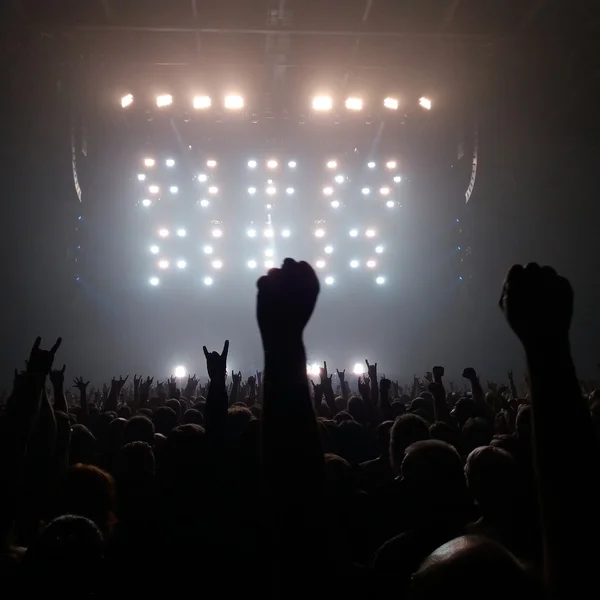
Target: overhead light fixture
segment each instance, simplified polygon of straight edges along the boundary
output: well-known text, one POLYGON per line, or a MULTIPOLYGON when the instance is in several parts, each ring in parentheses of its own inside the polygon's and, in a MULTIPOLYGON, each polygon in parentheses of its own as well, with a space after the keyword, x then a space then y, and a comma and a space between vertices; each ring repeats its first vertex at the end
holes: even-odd
POLYGON ((362 110, 363 106, 363 101, 361 98, 355 97, 350 97, 346 99, 345 103, 346 109, 354 111, 358 111, 362 110))
POLYGON ((121 104, 122 108, 126 108, 132 105, 134 100, 134 98, 132 94, 127 94, 121 98, 121 104))
POLYGON ((205 95, 201 96, 195 96, 193 99, 193 108, 197 110, 202 110, 210 108, 212 104, 212 99, 208 96, 205 95))
POLYGON ((432 106, 432 102, 429 98, 425 97, 421 97, 419 100, 419 105, 423 108, 427 110, 430 110, 432 106))
POLYGON ((329 96, 317 96, 313 98, 312 105, 313 110, 318 111, 330 111, 333 107, 333 99, 329 96))
POLYGON ((391 110, 397 110, 399 106, 399 101, 395 98, 390 97, 386 97, 384 100, 384 107, 391 110))
POLYGON ((156 104, 158 108, 166 107, 171 105, 173 101, 173 97, 169 94, 166 94, 162 95, 158 95, 156 99, 156 104))
POLYGON ((244 106, 244 100, 242 96, 236 95, 229 95, 225 97, 224 104, 225 108, 229 110, 241 110, 244 106))

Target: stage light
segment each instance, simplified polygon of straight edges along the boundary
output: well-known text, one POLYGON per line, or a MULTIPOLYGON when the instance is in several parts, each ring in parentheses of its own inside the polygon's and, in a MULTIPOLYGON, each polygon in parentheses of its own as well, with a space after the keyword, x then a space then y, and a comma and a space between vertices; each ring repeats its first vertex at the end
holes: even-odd
POLYGON ((171 186, 169 189, 170 193, 175 194, 178 192, 178 187, 176 186, 171 186))
POLYGON ((320 259, 315 262, 317 268, 324 268, 326 265, 326 261, 322 259, 320 259))
POLYGON ((209 168, 215 168, 217 165, 217 161, 213 159, 210 159, 206 161, 206 166, 209 168))
POLYGON ((257 161, 255 160, 249 160, 247 164, 248 168, 253 169, 257 167, 257 161))
POLYGON ((266 208, 267 210, 271 210, 273 207, 273 205, 271 204, 266 204, 266 208))
POLYGON ((283 229, 281 233, 282 237, 286 238, 290 237, 291 233, 289 229, 283 229))
POLYGON ((121 98, 121 104, 122 108, 126 108, 133 104, 134 98, 132 94, 127 94, 121 98))
POLYGON ((335 176, 334 181, 339 184, 343 183, 345 178, 344 177, 344 176, 340 174, 335 176))
POLYGON ((313 365, 308 365, 307 368, 307 374, 311 375, 312 376, 319 376, 320 374, 320 365, 316 363, 311 364, 313 365))
POLYGON ((376 261, 372 259, 371 259, 366 262, 366 266, 369 268, 374 268, 376 265, 376 261))
POLYGON ((179 365, 175 367, 173 372, 175 377, 180 379, 186 377, 187 373, 186 367, 179 365))
POLYGON ((145 207, 150 207, 152 205, 152 201, 149 199, 143 199, 142 201, 142 205, 145 207))
POLYGON ((332 200, 330 204, 332 208, 336 209, 339 208, 340 204, 341 203, 337 200, 332 200))
POLYGON ((164 94, 166 95, 161 95, 157 96, 156 100, 156 104, 159 108, 168 106, 172 104, 173 100, 172 96, 168 94, 164 94))
POLYGON ((145 158, 144 160, 144 164, 145 166, 150 168, 155 166, 155 159, 151 158, 145 158))
POLYGON ((226 109, 231 110, 241 110, 244 106, 244 100, 242 96, 236 95, 227 95, 224 100, 224 105, 226 109))
POLYGON ((214 228, 212 231, 212 233, 213 237, 217 238, 221 238, 223 234, 222 230, 219 228, 214 228))
POLYGON ((359 266, 359 261, 355 259, 354 259, 349 262, 351 268, 358 268, 359 266))
POLYGON ((370 169, 374 169, 376 167, 376 163, 373 161, 369 161, 367 164, 368 168, 370 169))
POLYGON ((386 163, 386 168, 390 170, 393 170, 397 168, 397 163, 395 160, 391 160, 386 163))
POLYGON ((271 257, 271 259, 274 255, 274 250, 270 248, 269 248, 265 250, 265 253, 264 253, 266 257, 271 257))
POLYGON ((150 248, 150 252, 153 254, 158 254, 160 250, 158 245, 152 245, 150 248))
POLYGON ((176 235, 179 237, 185 237, 186 235, 186 230, 183 228, 179 228, 178 230, 177 228, 176 235))
POLYGON ((256 237, 257 233, 255 229, 248 229, 247 232, 248 237, 252 238, 256 237))
POLYGON ((337 167, 337 163, 335 160, 331 160, 327 162, 326 166, 330 169, 336 169, 337 167))
POLYGON ((335 281, 334 277, 332 276, 326 276, 324 280, 325 284, 329 285, 333 285, 335 281))
POLYGON ((211 286, 213 283, 213 278, 211 277, 206 277, 203 279, 203 283, 207 286, 211 286))
POLYGON ((253 269, 257 267, 257 262, 254 260, 249 260, 247 263, 248 268, 253 269))
POLYGON ((213 195, 218 193, 218 187, 216 186, 210 186, 208 189, 208 193, 213 194, 213 195))
POLYGON ((138 174, 137 177, 138 181, 145 181, 146 177, 146 175, 144 174, 138 174))
POLYGON ((195 96, 193 99, 193 108, 197 110, 201 110, 210 108, 212 104, 212 100, 209 96, 203 95, 205 96, 195 96))
POLYGON ((370 193, 370 189, 367 187, 363 187, 361 191, 363 195, 369 195, 370 193))
POLYGON ((397 110, 399 106, 399 103, 397 99, 390 97, 388 97, 384 99, 384 103, 383 103, 385 108, 393 110, 397 110))
POLYGON ((419 105, 423 108, 427 110, 430 110, 432 106, 432 103, 430 99, 426 97, 421 97, 419 100, 419 105))
POLYGON ((288 195, 292 195, 294 192, 294 188, 292 187, 288 187, 287 189, 286 187, 286 192, 288 195))
POLYGON ((353 374, 359 376, 363 375, 365 371, 365 367, 360 363, 356 363, 353 368, 353 374))
POLYGON ((333 246, 329 245, 324 248, 324 252, 327 254, 331 254, 333 251, 333 246))
POLYGON ((295 161, 289 161, 288 163, 288 167, 293 169, 294 168, 297 166, 297 162, 295 161))
POLYGON ((384 249, 382 245, 379 245, 375 247, 375 252, 379 254, 380 254, 384 252, 384 249))
POLYGON ((389 208, 393 208, 395 206, 395 202, 393 200, 389 200, 386 202, 386 206, 389 208))
POLYGON ((357 237, 359 232, 358 231, 357 229, 352 229, 349 231, 349 235, 352 237, 357 237))
POLYGON ((166 160, 166 166, 168 167, 172 167, 176 164, 175 163, 174 159, 170 159, 172 158, 166 160))
POLYGON ((276 192, 276 188, 272 186, 270 186, 266 188, 266 193, 269 195, 274 195, 276 192))
POLYGON ((379 285, 381 285, 385 283, 385 277, 381 276, 378 276, 375 280, 375 282, 379 285))
POLYGON ((257 190, 256 187, 252 187, 254 186, 250 187, 249 186, 248 190, 247 190, 250 195, 254 195, 255 194, 257 190))
POLYGON ((151 277, 149 280, 150 285, 155 286, 157 286, 160 282, 159 278, 157 277, 151 277))
POLYGON ((169 266, 169 261, 164 259, 163 259, 158 262, 158 267, 162 269, 167 269, 169 266))
POLYGON ((400 183, 402 180, 401 176, 397 175, 398 176, 394 176, 393 181, 396 183, 400 183))
POLYGON ((213 260, 211 264, 214 269, 218 269, 222 268, 223 264, 221 260, 217 259, 215 260, 213 260))
POLYGON ((333 194, 334 190, 332 187, 328 186, 324 188, 323 189, 323 193, 327 196, 329 196, 333 194))
POLYGON ((207 199, 204 199, 200 200, 200 206, 204 208, 208 207, 210 205, 210 201, 207 199))
POLYGON ((271 159, 267 161, 267 167, 270 169, 276 169, 278 166, 278 161, 274 159, 271 159))
POLYGON ((389 195, 390 191, 390 188, 386 187, 383 187, 379 190, 381 195, 385 196, 389 195))
POLYGON ((315 231, 315 236, 319 238, 321 238, 325 236, 325 230, 322 228, 317 228, 315 231))
POLYGON ((363 100, 357 97, 350 97, 345 100, 345 105, 348 110, 358 111, 362 110, 363 106, 363 100))
POLYGON ((165 228, 161 228, 158 232, 159 236, 164 238, 169 236, 169 230, 165 228))
POLYGON ((177 268, 182 269, 183 269, 187 266, 187 262, 184 260, 178 260, 176 264, 177 268))
POLYGON ((264 230, 264 236, 268 238, 272 238, 274 234, 273 229, 268 228, 264 230))
POLYGON ((318 111, 328 111, 332 109, 333 105, 333 99, 329 96, 315 96, 312 101, 312 106, 313 110, 318 111))
POLYGON ((208 180, 208 176, 205 174, 199 174, 197 177, 198 181, 201 182, 205 182, 208 180))
POLYGON ((371 229, 367 229, 365 233, 366 237, 368 237, 370 238, 375 236, 376 234, 375 230, 371 229))
POLYGON ((150 193, 155 194, 159 193, 159 186, 155 185, 150 185, 149 188, 148 187, 150 193))
POLYGON ((268 270, 273 268, 274 266, 274 261, 272 260, 266 260, 264 264, 265 268, 268 270))
POLYGON ((213 249, 212 246, 208 245, 206 245, 205 247, 204 245, 203 251, 205 254, 210 255, 213 253, 213 249))

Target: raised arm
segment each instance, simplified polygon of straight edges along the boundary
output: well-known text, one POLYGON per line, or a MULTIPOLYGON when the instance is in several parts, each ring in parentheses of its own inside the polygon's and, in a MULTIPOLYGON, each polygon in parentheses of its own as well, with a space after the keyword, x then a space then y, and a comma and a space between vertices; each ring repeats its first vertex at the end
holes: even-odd
POLYGON ((50 370, 49 377, 53 387, 54 409, 68 414, 68 407, 65 395, 64 386, 64 374, 66 369, 66 365, 63 365, 62 369, 50 370))

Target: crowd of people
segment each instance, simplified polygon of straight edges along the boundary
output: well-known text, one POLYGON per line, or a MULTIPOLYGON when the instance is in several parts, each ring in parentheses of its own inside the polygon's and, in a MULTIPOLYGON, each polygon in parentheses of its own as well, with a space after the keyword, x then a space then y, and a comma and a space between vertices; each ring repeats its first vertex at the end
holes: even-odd
POLYGON ((35 340, 24 370, 15 370, 14 385, 0 416, 1 521, 0 588, 8 597, 39 593, 81 598, 181 596, 185 595, 287 597, 390 597, 424 599, 455 595, 462 598, 505 598, 511 593, 530 598, 578 596, 593 593, 599 528, 598 437, 600 430, 600 392, 582 393, 570 354, 569 331, 574 301, 569 283, 550 268, 533 264, 511 268, 502 287, 500 308, 524 347, 528 367, 527 392, 519 394, 511 372, 505 385, 481 384, 474 367, 463 369, 468 393, 446 389, 442 365, 404 387, 381 376, 372 362, 354 391, 344 371, 330 374, 325 363, 316 382, 307 379, 303 331, 315 308, 320 282, 309 264, 289 259, 258 280, 256 313, 265 355, 264 372, 248 377, 227 372, 228 340, 220 352, 203 349, 210 381, 203 387, 194 375, 180 388, 175 377, 159 383, 150 377, 113 378, 110 385, 94 391, 81 376, 66 382, 65 367, 53 369, 61 338, 47 351, 35 340))

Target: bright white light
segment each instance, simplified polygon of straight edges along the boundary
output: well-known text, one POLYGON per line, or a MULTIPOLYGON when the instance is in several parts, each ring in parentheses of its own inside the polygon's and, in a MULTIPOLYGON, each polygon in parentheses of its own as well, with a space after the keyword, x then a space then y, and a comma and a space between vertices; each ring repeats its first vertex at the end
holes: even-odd
POLYGON ((392 170, 397 168, 397 163, 395 160, 391 160, 386 163, 386 168, 392 170))
POLYGON ((205 247, 204 245, 203 252, 208 255, 209 255, 213 253, 213 249, 212 246, 208 245, 206 245, 205 247))
POLYGON ((369 161, 367 164, 368 168, 370 169, 374 169, 376 165, 377 164, 373 161, 369 161))
POLYGON ((236 95, 227 95, 224 100, 224 105, 226 109, 231 110, 238 110, 244 108, 244 100, 242 96, 236 95))
POLYGON ((255 194, 257 190, 255 186, 254 188, 253 186, 248 188, 248 192, 250 195, 254 195, 255 194))
POLYGON ((153 254, 158 254, 160 250, 158 245, 152 245, 150 248, 150 252, 153 254))
POLYGON ((333 285, 335 281, 334 277, 332 276, 326 276, 324 280, 325 284, 329 285, 333 285))
POLYGON ((355 259, 354 259, 349 262, 351 268, 358 268, 359 266, 359 261, 355 259))
POLYGON ((381 276, 378 276, 375 280, 375 282, 379 285, 381 285, 385 283, 385 277, 381 276))
POLYGON ((315 236, 319 238, 321 238, 325 236, 325 230, 322 228, 317 228, 315 231, 315 236))
POLYGON ((213 195, 218 193, 218 187, 216 186, 211 186, 208 188, 208 192, 213 195))
POLYGON ((332 200, 330 204, 332 208, 339 208, 340 204, 341 203, 337 200, 332 200))
POLYGON ((289 236, 290 238, 291 233, 289 229, 283 229, 281 233, 282 237, 288 238, 289 236))
POLYGON ((389 97, 388 97, 384 99, 384 107, 393 110, 397 110, 399 106, 399 103, 397 99, 389 97))
POLYGON ((326 265, 326 261, 322 259, 320 259, 315 262, 317 268, 324 268, 326 265))
POLYGON ((432 103, 430 99, 426 97, 421 97, 419 100, 419 105, 427 110, 430 110, 432 106, 432 103))
POLYGON ((393 208, 395 206, 395 202, 393 200, 389 200, 386 202, 386 206, 389 208, 393 208))
POLYGON ((358 376, 363 375, 365 371, 365 367, 360 363, 356 363, 353 368, 353 374, 358 376))
POLYGON ((145 158, 144 161, 144 165, 147 167, 153 167, 155 164, 155 159, 151 158, 145 158))
POLYGON ((257 267, 257 262, 254 260, 249 260, 247 263, 248 268, 253 269, 257 267))
POLYGON ((159 186, 155 185, 150 185, 149 188, 148 187, 150 193, 155 194, 159 193, 159 186))
POLYGON ((337 161, 333 160, 331 160, 327 162, 327 168, 332 169, 336 169, 337 167, 337 161))
POLYGON ((126 108, 130 106, 133 103, 134 99, 132 94, 127 94, 121 98, 121 104, 122 108, 126 108))
POLYGON ((169 189, 170 193, 175 194, 178 192, 178 187, 176 186, 171 186, 169 189))
POLYGON ((213 159, 209 159, 208 161, 207 159, 206 166, 209 168, 215 168, 217 165, 217 161, 213 159))
POLYGON ((375 230, 371 229, 367 229, 365 233, 366 237, 368 237, 370 238, 375 236, 376 234, 375 230))
POLYGON ((377 247, 376 245, 375 252, 379 254, 380 254, 384 252, 384 249, 382 245, 378 245, 377 247))
POLYGON ((182 228, 178 228, 180 229, 177 229, 176 233, 178 237, 185 237, 186 235, 186 230, 182 228))
POLYGON ((157 286, 158 285, 160 281, 158 277, 151 277, 149 280, 150 285, 155 286, 157 286))
POLYGON ((390 191, 390 188, 388 187, 383 187, 379 189, 381 195, 385 196, 389 195, 390 191))
POLYGON ((207 109, 211 107, 212 103, 210 96, 195 96, 193 99, 193 108, 197 110, 207 109))
POLYGON ((172 96, 168 94, 164 94, 166 95, 161 95, 157 96, 156 100, 156 104, 158 108, 168 106, 172 104, 173 100, 172 96))
POLYGON ((169 235, 169 230, 165 228, 160 228, 162 229, 159 229, 158 233, 160 237, 168 237, 169 235))
POLYGON ((296 161, 289 161, 288 163, 288 167, 294 169, 297 165, 296 161))
POLYGON ((272 229, 269 228, 264 230, 264 236, 268 238, 272 238, 274 234, 273 229, 272 229))
POLYGON ((253 169, 257 167, 257 161, 255 160, 249 160, 247 164, 248 168, 253 169))
POLYGON ((345 100, 345 105, 348 110, 358 111, 362 110, 363 106, 363 102, 361 98, 355 97, 350 97, 345 100))
POLYGON ((344 182, 344 176, 340 174, 341 175, 336 175, 334 179, 336 183, 340 184, 344 182))
POLYGON ((158 267, 162 269, 167 269, 169 266, 169 261, 164 259, 163 259, 158 262, 158 267))
POLYGON ((219 228, 214 228, 212 231, 212 233, 213 237, 218 238, 222 237, 223 233, 221 229, 219 228))
POLYGON ((352 229, 349 231, 349 235, 352 237, 357 237, 359 232, 358 231, 357 229, 352 229))
POLYGON ((274 186, 270 186, 266 188, 266 193, 269 195, 273 195, 276 193, 276 189, 274 186))
POLYGON ((138 181, 145 181, 146 177, 146 175, 144 174, 138 174, 137 177, 138 181))
POLYGON ((266 208, 267 210, 271 210, 273 207, 273 205, 271 204, 266 204, 266 208))
POLYGON ((205 182, 208 180, 208 176, 205 174, 199 174, 197 177, 198 181, 201 182, 205 182))
POLYGON ((268 269, 272 269, 274 266, 274 261, 272 260, 266 260, 264 264, 265 268, 268 269))
POLYGON ((332 195, 334 191, 334 190, 332 187, 328 186, 324 188, 323 189, 323 193, 328 196, 332 195))
POLYGON ((366 266, 369 268, 374 268, 376 265, 376 261, 372 259, 371 259, 366 262, 366 266))
POLYGON ((402 180, 401 176, 397 175, 398 176, 394 176, 393 181, 396 183, 400 183, 402 180))
POLYGON ((274 159, 271 159, 267 161, 267 167, 270 169, 276 169, 278 166, 278 161, 274 159))
POLYGON ((273 257, 274 255, 274 250, 269 248, 265 250, 265 256, 268 257, 273 257))
POLYGON ((213 280, 212 277, 205 277, 203 280, 203 282, 205 285, 210 286, 213 284, 213 280))
POLYGON ((253 228, 249 229, 248 228, 247 233, 248 237, 252 238, 256 237, 257 234, 256 229, 251 229, 253 228))
POLYGON ((212 266, 214 269, 218 269, 222 268, 223 264, 221 260, 217 259, 211 262, 212 266))
POLYGON ((166 160, 166 166, 168 167, 172 167, 176 164, 175 163, 174 159, 170 159, 172 158, 166 160))
POLYGON ((186 268, 187 264, 188 263, 184 260, 178 260, 176 264, 177 268, 182 269, 186 268))
POLYGON ((201 201, 200 199, 200 206, 204 208, 208 207, 210 205, 210 201, 206 199, 202 199, 201 201))
POLYGON ((288 195, 292 195, 294 192, 294 188, 292 187, 288 187, 287 189, 286 187, 286 192, 288 195))
POLYGON ((149 199, 143 199, 142 201, 142 205, 145 207, 150 207, 152 205, 152 201, 149 199))
POLYGON ((328 111, 332 109, 333 105, 333 99, 329 96, 317 96, 313 98, 312 105, 313 110, 318 111, 328 111))
POLYGON ((313 365, 307 365, 307 374, 311 375, 312 376, 319 376, 320 372, 320 365, 316 363, 311 364, 313 365))
POLYGON ((327 254, 331 254, 333 251, 333 246, 329 245, 324 248, 324 252, 327 254))
POLYGON ((363 195, 369 195, 370 193, 370 189, 367 187, 365 187, 361 189, 363 195))
POLYGON ((182 378, 186 377, 187 373, 187 371, 185 367, 180 365, 174 368, 174 376, 177 378, 182 378))

